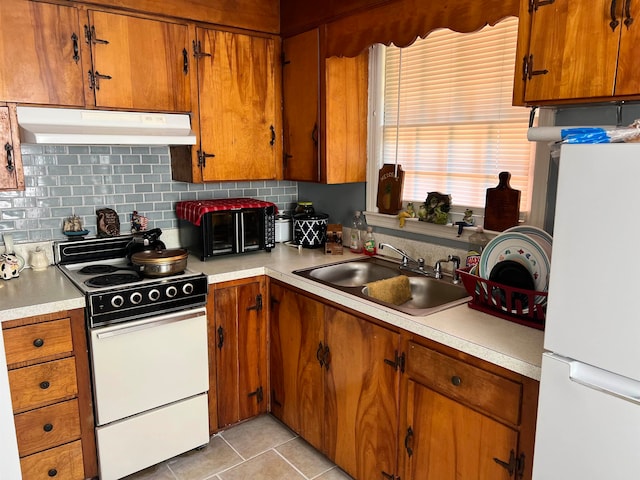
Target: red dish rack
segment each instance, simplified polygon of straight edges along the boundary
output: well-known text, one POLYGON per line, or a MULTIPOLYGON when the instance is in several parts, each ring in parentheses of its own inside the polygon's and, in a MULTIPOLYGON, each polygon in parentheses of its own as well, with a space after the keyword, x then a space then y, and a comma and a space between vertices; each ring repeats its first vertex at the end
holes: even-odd
POLYGON ((534 291, 512 287, 491 281, 470 273, 471 267, 457 269, 468 293, 473 298, 467 303, 470 308, 539 330, 544 330, 545 325, 547 292, 534 291))

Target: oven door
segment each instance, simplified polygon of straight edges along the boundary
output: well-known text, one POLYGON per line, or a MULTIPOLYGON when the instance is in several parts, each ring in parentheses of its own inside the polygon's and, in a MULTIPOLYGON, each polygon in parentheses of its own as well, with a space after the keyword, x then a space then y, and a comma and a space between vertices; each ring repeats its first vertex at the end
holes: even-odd
POLYGON ((96 422, 98 426, 103 425, 208 391, 208 364, 206 308, 198 308, 90 330, 90 344, 92 361, 96 422))

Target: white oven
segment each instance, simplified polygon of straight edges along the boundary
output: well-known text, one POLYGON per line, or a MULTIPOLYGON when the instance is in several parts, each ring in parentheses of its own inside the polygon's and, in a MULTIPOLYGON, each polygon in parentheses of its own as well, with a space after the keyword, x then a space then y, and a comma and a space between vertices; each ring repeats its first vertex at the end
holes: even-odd
POLYGON ((200 307, 97 328, 89 328, 96 421, 96 436, 101 480, 115 480, 207 443, 209 439, 208 410, 208 364, 206 308, 200 307))

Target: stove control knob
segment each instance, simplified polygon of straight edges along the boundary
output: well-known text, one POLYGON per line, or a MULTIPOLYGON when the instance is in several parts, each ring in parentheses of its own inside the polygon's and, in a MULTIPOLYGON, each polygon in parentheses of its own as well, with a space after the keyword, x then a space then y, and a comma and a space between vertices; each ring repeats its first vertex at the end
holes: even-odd
POLYGON ((132 304, 137 305, 141 302, 143 298, 141 293, 139 292, 133 292, 130 296, 130 300, 132 304))
POLYGON ((177 294, 177 288, 174 286, 169 286, 168 288, 167 286, 166 293, 167 297, 172 298, 174 298, 177 294))
POLYGON ((193 293, 194 289, 194 288, 193 284, 189 283, 187 283, 183 285, 182 290, 185 295, 189 295, 193 293))
POLYGON ((148 296, 151 301, 156 301, 160 298, 160 294, 159 290, 155 289, 153 289, 148 292, 148 296))
POLYGON ((116 308, 119 308, 123 306, 124 302, 124 298, 120 295, 114 295, 111 299, 111 305, 116 308))

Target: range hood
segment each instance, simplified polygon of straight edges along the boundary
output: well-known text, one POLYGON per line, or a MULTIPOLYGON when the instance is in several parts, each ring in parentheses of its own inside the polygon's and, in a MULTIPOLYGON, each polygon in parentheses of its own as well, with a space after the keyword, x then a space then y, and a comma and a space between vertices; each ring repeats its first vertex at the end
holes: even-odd
POLYGON ((189 114, 148 113, 31 107, 17 106, 17 113, 21 142, 27 144, 42 144, 121 145, 196 145, 196 137, 191 128, 189 114))

